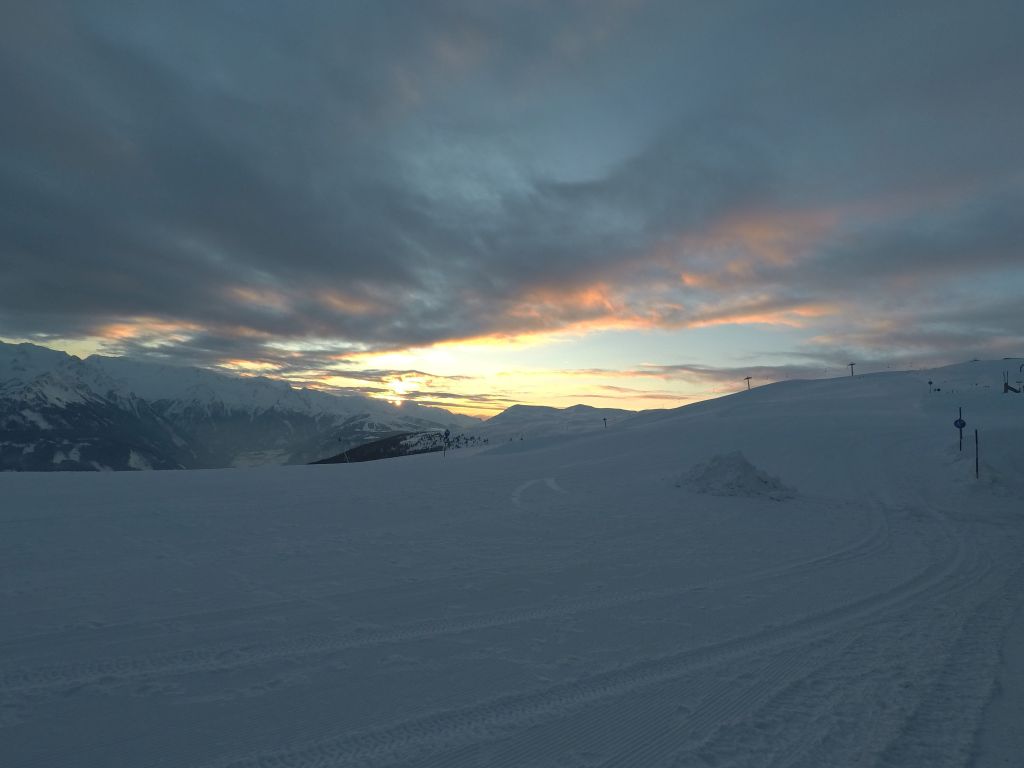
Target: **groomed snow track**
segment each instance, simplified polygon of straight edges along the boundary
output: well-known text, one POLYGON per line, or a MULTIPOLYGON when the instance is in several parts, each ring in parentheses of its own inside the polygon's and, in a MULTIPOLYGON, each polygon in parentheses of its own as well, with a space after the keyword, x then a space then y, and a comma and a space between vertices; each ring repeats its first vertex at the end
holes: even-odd
MULTIPOLYGON (((873 440, 854 447, 830 477, 826 456, 794 461, 748 441, 743 453, 798 489, 793 499, 723 497, 692 492, 675 479, 727 438, 707 433, 682 461, 669 455, 680 430, 656 421, 615 437, 604 434, 519 452, 452 459, 432 455, 377 465, 123 475, 3 476, 0 551, 4 564, 0 611, 0 743, 6 764, 25 765, 239 768, 358 766, 441 768, 544 766, 808 766, 997 766, 1007 755, 1007 726, 990 714, 1018 692, 1006 676, 1008 637, 1024 597, 1020 495, 1012 467, 988 466, 991 483, 964 481, 965 461, 941 448, 923 455, 913 421, 884 437, 893 449, 879 461, 873 440), (869 492, 848 492, 844 471, 872 478, 869 492)), ((704 415, 716 429, 723 419, 707 407, 704 415)))

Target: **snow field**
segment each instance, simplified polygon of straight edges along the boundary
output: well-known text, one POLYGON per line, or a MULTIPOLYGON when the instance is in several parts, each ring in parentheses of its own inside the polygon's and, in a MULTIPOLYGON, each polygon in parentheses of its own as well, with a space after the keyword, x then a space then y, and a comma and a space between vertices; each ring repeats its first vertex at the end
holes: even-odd
POLYGON ((12 765, 141 766, 917 766, 1014 765, 1014 709, 1021 700, 1015 628, 1024 590, 1021 464, 1012 450, 1024 433, 1024 408, 998 394, 971 391, 964 415, 986 439, 982 482, 973 480, 973 458, 956 451, 950 403, 920 394, 916 373, 786 384, 670 413, 647 415, 617 429, 444 458, 437 454, 369 464, 159 473, 0 475, 0 749, 12 765), (734 493, 723 497, 677 482, 701 464, 734 493), (773 499, 746 481, 768 475, 793 492, 773 499), (739 450, 750 464, 717 460, 739 450))

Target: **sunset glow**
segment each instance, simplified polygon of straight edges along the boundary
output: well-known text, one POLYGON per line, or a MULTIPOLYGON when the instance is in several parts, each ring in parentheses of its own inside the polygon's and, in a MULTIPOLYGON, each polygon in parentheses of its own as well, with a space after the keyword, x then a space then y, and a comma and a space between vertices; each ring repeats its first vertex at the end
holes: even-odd
POLYGON ((559 4, 475 4, 471 14, 448 5, 409 4, 391 14, 376 5, 289 9, 269 6, 244 18, 222 7, 113 10, 87 2, 5 18, 5 69, 21 78, 5 112, 0 182, 6 194, 0 335, 86 354, 119 355, 288 381, 297 386, 490 416, 515 403, 670 407, 789 377, 839 375, 856 358, 859 372, 1019 354, 1024 268, 1020 253, 1024 191, 1020 47, 1005 9, 948 4, 896 13, 855 3, 783 7, 612 0, 559 4))

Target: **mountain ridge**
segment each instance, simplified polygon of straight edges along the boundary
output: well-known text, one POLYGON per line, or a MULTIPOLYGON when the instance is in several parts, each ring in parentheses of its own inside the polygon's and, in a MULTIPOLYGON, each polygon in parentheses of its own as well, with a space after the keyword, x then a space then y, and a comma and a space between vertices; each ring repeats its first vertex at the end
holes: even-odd
POLYGON ((473 418, 414 404, 394 405, 362 396, 338 396, 261 377, 241 377, 200 369, 95 355, 85 359, 36 344, 0 344, 0 470, 87 470, 155 468, 210 468, 278 463, 305 463, 394 433, 465 427, 479 423, 473 418))

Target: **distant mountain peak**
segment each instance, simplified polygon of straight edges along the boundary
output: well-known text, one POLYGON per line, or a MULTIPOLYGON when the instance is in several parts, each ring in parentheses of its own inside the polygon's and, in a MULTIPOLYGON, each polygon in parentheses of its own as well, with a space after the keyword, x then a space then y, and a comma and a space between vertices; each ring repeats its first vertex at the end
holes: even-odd
POLYGON ((636 415, 634 411, 612 408, 599 408, 584 404, 578 404, 564 408, 557 407, 516 404, 489 419, 471 432, 495 439, 522 438, 583 433, 612 426, 636 415))
POLYGON ((465 427, 480 421, 411 403, 399 408, 387 402, 355 395, 339 396, 315 390, 295 388, 287 382, 263 377, 241 377, 222 372, 133 359, 94 355, 83 360, 63 352, 31 344, 0 344, 0 469, 123 469, 144 467, 211 467, 265 463, 304 463, 393 433, 465 427))

